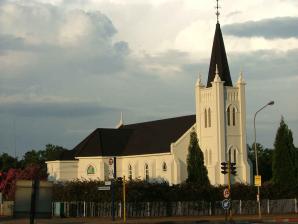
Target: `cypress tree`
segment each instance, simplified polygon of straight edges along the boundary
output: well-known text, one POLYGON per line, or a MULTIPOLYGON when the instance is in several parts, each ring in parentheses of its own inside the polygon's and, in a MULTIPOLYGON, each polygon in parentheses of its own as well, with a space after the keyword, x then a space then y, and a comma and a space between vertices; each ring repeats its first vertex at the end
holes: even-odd
POLYGON ((281 119, 280 125, 277 131, 274 145, 273 160, 272 164, 273 180, 272 178, 273 183, 278 185, 285 186, 292 186, 296 184, 297 178, 295 163, 296 158, 295 151, 296 151, 293 143, 293 139, 292 132, 284 121, 283 116, 281 119))
POLYGON ((187 161, 187 165, 188 177, 186 181, 189 183, 193 183, 205 186, 210 184, 208 177, 208 173, 206 168, 204 164, 204 157, 199 145, 196 133, 193 129, 190 135, 190 141, 188 149, 187 161))

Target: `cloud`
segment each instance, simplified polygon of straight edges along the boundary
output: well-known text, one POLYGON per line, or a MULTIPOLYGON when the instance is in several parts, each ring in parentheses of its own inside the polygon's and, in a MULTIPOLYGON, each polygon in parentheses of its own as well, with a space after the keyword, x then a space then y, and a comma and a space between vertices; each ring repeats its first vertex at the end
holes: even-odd
POLYGON ((277 18, 265 19, 257 21, 251 21, 240 23, 236 23, 223 26, 223 30, 226 34, 235 36, 240 37, 263 37, 268 39, 285 38, 298 38, 298 31, 297 29, 298 17, 281 17, 277 18))
POLYGON ((119 109, 102 106, 97 102, 80 102, 79 100, 73 101, 68 101, 64 102, 58 101, 57 102, 51 101, 47 102, 46 100, 40 101, 31 101, 21 100, 23 101, 5 102, 0 102, 0 114, 4 114, 12 116, 27 117, 35 117, 33 118, 43 117, 47 118, 52 117, 60 118, 67 117, 67 118, 74 117, 72 118, 87 116, 95 116, 102 115, 106 113, 120 111, 119 109))

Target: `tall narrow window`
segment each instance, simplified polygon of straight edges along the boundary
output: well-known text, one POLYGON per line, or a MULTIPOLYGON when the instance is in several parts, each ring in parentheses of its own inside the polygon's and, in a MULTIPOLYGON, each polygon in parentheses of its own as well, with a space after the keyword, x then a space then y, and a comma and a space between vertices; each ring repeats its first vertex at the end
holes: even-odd
POLYGON ((128 170, 128 179, 131 180, 132 180, 132 167, 129 163, 128 170))
POLYGON ((207 110, 205 108, 204 112, 205 124, 205 128, 207 128, 207 110))
POLYGON ((231 159, 231 153, 232 149, 230 149, 228 155, 228 161, 231 162, 232 162, 231 159))
POLYGON ((167 166, 165 162, 163 162, 162 169, 165 173, 167 170, 167 166))
POLYGON ((234 158, 233 162, 236 163, 237 161, 236 162, 237 154, 236 149, 234 149, 234 158))
POLYGON ((233 119, 232 117, 233 121, 233 126, 237 125, 236 124, 236 110, 234 106, 233 109, 233 114, 232 115, 233 119))
POLYGON ((147 163, 145 165, 145 180, 148 181, 149 179, 149 167, 147 163))
POLYGON ((227 112, 227 123, 229 127, 230 125, 230 107, 228 107, 227 112))
POLYGON ((212 162, 212 153, 210 148, 209 150, 209 162, 210 166, 212 162))
POLYGON ((209 107, 208 112, 208 126, 211 127, 211 110, 209 107))

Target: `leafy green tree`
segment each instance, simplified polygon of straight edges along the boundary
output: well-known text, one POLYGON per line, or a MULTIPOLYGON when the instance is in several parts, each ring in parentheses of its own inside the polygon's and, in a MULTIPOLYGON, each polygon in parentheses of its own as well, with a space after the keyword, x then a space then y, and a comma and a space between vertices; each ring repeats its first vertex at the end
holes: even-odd
POLYGON ((45 161, 59 160, 59 159, 61 155, 66 149, 62 147, 57 145, 47 144, 45 150, 42 150, 41 153, 41 159, 45 161))
POLYGON ((16 168, 18 164, 18 162, 17 158, 15 158, 6 153, 2 153, 0 156, 0 171, 2 172, 6 172, 11 168, 16 168))
POLYGON ((281 119, 280 125, 277 131, 274 146, 273 161, 272 165, 273 177, 273 183, 283 186, 292 186, 296 184, 297 178, 297 169, 295 165, 295 161, 296 157, 295 152, 296 151, 293 143, 293 139, 292 132, 284 121, 283 116, 281 119))
POLYGON ((210 183, 208 177, 208 173, 206 168, 204 164, 204 157, 199 145, 196 133, 193 129, 190 135, 190 141, 188 149, 187 164, 188 177, 187 180, 188 183, 193 183, 203 185, 210 185, 210 183))
MULTIPOLYGON (((262 177, 262 179, 264 182, 269 181, 272 179, 272 162, 273 150, 271 149, 264 148, 264 146, 259 143, 256 143, 257 149, 258 159, 259 173, 262 177)), ((256 175, 255 160, 255 155, 254 144, 252 144, 252 147, 248 146, 248 156, 251 161, 253 165, 253 175, 256 175)))

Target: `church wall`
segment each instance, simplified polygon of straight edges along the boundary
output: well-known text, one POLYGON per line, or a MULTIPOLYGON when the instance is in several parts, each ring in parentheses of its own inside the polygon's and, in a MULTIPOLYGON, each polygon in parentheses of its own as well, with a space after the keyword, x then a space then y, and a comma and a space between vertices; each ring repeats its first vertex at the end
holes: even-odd
POLYGON ((76 158, 79 159, 78 166, 77 178, 82 179, 87 179, 95 180, 97 179, 104 180, 104 176, 106 175, 104 163, 104 159, 101 157, 80 157, 76 158), (94 172, 92 172, 92 167, 94 168, 94 172), (87 172, 89 167, 90 170, 89 173, 87 172))
POLYGON ((191 131, 196 129, 195 125, 189 129, 183 136, 174 143, 171 146, 171 150, 174 156, 175 161, 177 168, 177 170, 172 174, 175 178, 173 183, 176 184, 180 183, 186 180, 188 176, 187 169, 187 160, 188 150, 190 139, 190 135, 191 131))
POLYGON ((174 169, 173 164, 173 156, 169 153, 163 153, 159 154, 144 155, 130 156, 117 157, 117 176, 121 176, 125 175, 128 180, 130 175, 129 172, 129 164, 131 168, 132 179, 137 179, 144 180, 146 179, 145 170, 145 164, 148 164, 149 180, 154 181, 158 181, 167 180, 171 184, 173 183, 172 170, 174 169), (166 169, 164 170, 163 164, 166 163, 166 169))
POLYGON ((48 179, 54 181, 59 180, 63 181, 76 179, 77 177, 78 161, 48 161, 46 162, 47 166, 47 171, 49 175, 48 179))

